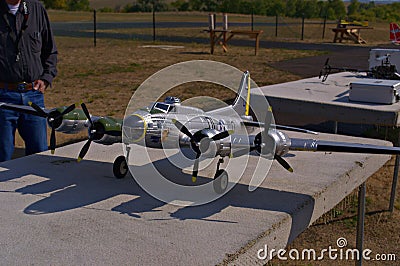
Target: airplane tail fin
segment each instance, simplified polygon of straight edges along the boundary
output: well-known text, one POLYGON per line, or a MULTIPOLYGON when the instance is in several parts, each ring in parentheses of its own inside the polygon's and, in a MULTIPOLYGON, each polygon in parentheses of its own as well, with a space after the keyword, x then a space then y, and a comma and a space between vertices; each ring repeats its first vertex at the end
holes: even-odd
POLYGON ((249 107, 250 101, 250 73, 249 71, 245 71, 242 76, 242 77, 237 94, 237 96, 233 104, 233 108, 239 116, 243 117, 244 116, 250 116, 250 105, 249 107))
POLYGON ((400 44, 400 29, 399 25, 393 22, 391 23, 390 24, 390 39, 393 43, 398 44, 400 44))

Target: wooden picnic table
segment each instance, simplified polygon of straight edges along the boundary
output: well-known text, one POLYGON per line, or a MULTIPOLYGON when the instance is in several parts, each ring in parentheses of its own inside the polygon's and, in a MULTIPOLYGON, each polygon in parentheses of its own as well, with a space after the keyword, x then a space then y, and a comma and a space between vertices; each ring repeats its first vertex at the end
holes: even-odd
POLYGON ((256 31, 246 30, 206 30, 206 32, 209 32, 210 36, 210 53, 213 54, 214 52, 214 48, 216 44, 220 44, 222 47, 224 52, 228 51, 227 45, 229 41, 230 40, 236 35, 243 35, 247 36, 251 39, 255 39, 255 55, 257 55, 259 47, 259 43, 260 35, 264 32, 261 30, 256 31))
POLYGON ((357 44, 366 44, 365 40, 361 38, 361 30, 364 29, 373 29, 372 27, 358 26, 346 26, 344 27, 340 27, 332 28, 332 31, 335 33, 333 41, 334 43, 339 42, 341 43, 344 40, 348 40, 352 41, 357 44))

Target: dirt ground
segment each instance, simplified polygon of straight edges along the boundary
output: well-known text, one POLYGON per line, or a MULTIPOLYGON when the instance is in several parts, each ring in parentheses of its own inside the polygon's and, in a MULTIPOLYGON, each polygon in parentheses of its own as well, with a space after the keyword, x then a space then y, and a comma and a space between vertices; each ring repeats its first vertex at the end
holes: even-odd
MULTIPOLYGON (((392 182, 394 165, 395 161, 394 158, 367 180, 366 208, 366 212, 364 242, 364 249, 370 249, 372 252, 370 257, 374 259, 377 254, 383 257, 383 255, 396 254, 396 261, 379 261, 375 260, 367 261, 363 261, 364 265, 399 265, 400 241, 399 224, 400 214, 399 210, 400 206, 398 198, 393 213, 388 212, 390 193, 390 187, 392 182)), ((357 213, 357 191, 355 191, 344 200, 334 209, 318 220, 290 244, 286 249, 289 251, 293 249, 301 250, 306 249, 313 249, 320 251, 325 248, 337 248, 337 240, 344 237, 347 241, 346 249, 356 249, 357 213)), ((354 265, 355 261, 351 260, 330 260, 328 256, 324 256, 324 260, 318 261, 301 260, 297 261, 282 261, 275 257, 268 265, 354 265)), ((397 196, 400 191, 397 188, 397 196)))
MULTIPOLYGON (((92 114, 123 117, 125 109, 134 90, 147 78, 159 70, 174 63, 195 59, 220 61, 234 66, 242 70, 250 70, 253 79, 259 85, 274 84, 299 79, 315 71, 315 77, 324 62, 323 58, 329 52, 309 50, 291 50, 275 48, 262 48, 258 56, 253 55, 253 48, 231 46, 227 54, 218 49, 214 55, 210 55, 208 46, 191 43, 170 44, 185 47, 168 50, 142 47, 148 43, 137 41, 99 40, 95 49, 91 40, 82 38, 56 37, 59 50, 59 75, 55 80, 52 88, 46 92, 46 104, 48 108, 66 105, 81 101, 85 102, 92 114), (307 66, 313 65, 313 71, 300 74, 298 69, 292 72, 289 67, 302 59, 307 60, 307 66)), ((398 196, 393 214, 387 212, 394 163, 392 159, 367 181, 367 214, 365 226, 365 247, 371 249, 374 253, 395 253, 398 261, 400 260, 400 223, 400 201, 398 196)), ((336 240, 340 237, 346 237, 349 247, 355 247, 356 215, 356 196, 346 200, 351 203, 349 208, 335 210, 335 219, 327 216, 328 224, 321 220, 301 234, 288 248, 300 249, 305 248, 321 249, 336 245, 336 240)), ((207 95, 227 101, 235 96, 229 91, 205 85, 200 89, 192 85, 171 90, 171 94, 185 99, 199 95, 207 95)), ((269 265, 351 265, 355 262, 341 261, 281 261, 275 258, 269 265)), ((57 134, 57 143, 60 145, 85 139, 87 133, 76 135, 57 134)), ((367 262, 365 265, 381 265, 381 262, 367 262)), ((22 139, 17 139, 17 147, 23 147, 22 139)), ((399 265, 392 262, 387 262, 382 265, 399 265)), ((350 66, 352 58, 348 57, 350 66)), ((396 193, 400 194, 399 186, 396 193)))

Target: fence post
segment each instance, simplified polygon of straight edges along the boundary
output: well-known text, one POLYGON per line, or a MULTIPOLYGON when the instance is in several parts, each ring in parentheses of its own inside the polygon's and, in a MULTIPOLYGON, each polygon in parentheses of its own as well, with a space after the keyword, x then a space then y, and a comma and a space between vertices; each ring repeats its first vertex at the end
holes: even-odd
POLYGON ((302 20, 302 29, 301 36, 301 40, 304 40, 304 30, 305 18, 303 13, 302 20))
POLYGON ((275 37, 278 37, 278 14, 276 14, 275 29, 275 37))
POLYGON ((97 25, 96 10, 93 10, 93 17, 94 21, 93 30, 94 46, 95 47, 96 47, 97 41, 97 25))
POLYGON ((252 10, 251 17, 251 31, 254 31, 254 13, 252 10))
POLYGON ((323 25, 322 39, 326 38, 325 37, 326 23, 327 19, 327 15, 325 15, 323 25))
POLYGON ((153 11, 152 9, 153 13, 152 11, 153 28, 153 42, 155 42, 156 38, 156 32, 155 17, 155 4, 153 1, 153 9, 152 7, 153 11))

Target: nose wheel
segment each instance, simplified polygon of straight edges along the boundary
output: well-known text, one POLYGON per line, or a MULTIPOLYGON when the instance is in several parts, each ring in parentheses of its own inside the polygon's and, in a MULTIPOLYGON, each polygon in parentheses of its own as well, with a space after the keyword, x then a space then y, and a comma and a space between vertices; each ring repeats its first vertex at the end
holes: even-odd
POLYGON ((113 173, 116 178, 121 179, 125 177, 128 172, 128 167, 126 159, 124 156, 120 156, 116 158, 113 164, 113 173))
POLYGON ((219 169, 220 165, 220 164, 224 162, 223 158, 220 158, 217 164, 217 170, 214 177, 213 183, 213 187, 214 191, 218 194, 221 194, 225 192, 227 188, 229 183, 229 179, 228 174, 225 170, 221 169, 219 169))

